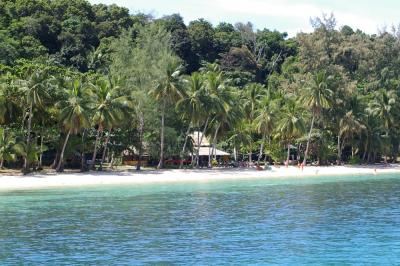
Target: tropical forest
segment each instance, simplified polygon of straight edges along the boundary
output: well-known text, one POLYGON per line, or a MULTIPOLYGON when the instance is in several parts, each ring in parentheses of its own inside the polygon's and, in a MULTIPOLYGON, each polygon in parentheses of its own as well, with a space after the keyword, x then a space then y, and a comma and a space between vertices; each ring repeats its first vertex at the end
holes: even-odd
MULTIPOLYGON (((138 160, 137 170, 145 158, 149 166, 160 168, 169 167, 165 162, 173 159, 181 162, 174 167, 199 167, 200 142, 193 139, 193 132, 209 141, 211 150, 222 149, 230 154, 230 163, 249 162, 260 164, 311 164, 320 165, 388 163, 397 161, 400 141, 400 28, 396 26, 384 28, 372 35, 339 23, 332 13, 309 19, 314 31, 291 36, 265 26, 256 28, 251 22, 221 23, 214 25, 201 18, 185 23, 179 12, 156 18, 149 14, 132 13, 126 8, 115 5, 91 4, 84 0, 1 0, 0 5, 0 167, 17 169, 25 173, 51 168, 61 173, 65 169, 97 170, 122 164, 123 158, 130 155, 138 160)), ((210 151, 208 168, 218 164, 210 151)))

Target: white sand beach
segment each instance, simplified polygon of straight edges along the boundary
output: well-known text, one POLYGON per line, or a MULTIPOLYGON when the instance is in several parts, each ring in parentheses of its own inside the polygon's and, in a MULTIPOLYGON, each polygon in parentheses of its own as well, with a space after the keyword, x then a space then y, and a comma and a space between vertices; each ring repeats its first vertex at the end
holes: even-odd
POLYGON ((148 170, 137 172, 133 170, 129 171, 101 172, 73 173, 57 174, 53 173, 45 174, 33 174, 25 176, 0 175, 0 191, 11 190, 66 187, 94 186, 105 185, 144 184, 149 183, 172 182, 204 182, 217 180, 240 179, 285 178, 302 178, 312 176, 368 174, 398 173, 400 176, 400 165, 395 164, 390 165, 368 166, 327 166, 323 167, 311 166, 306 167, 302 170, 297 167, 292 166, 288 167, 280 166, 281 167, 272 166, 270 170, 264 170, 260 171, 251 168, 227 169, 172 170, 148 170))

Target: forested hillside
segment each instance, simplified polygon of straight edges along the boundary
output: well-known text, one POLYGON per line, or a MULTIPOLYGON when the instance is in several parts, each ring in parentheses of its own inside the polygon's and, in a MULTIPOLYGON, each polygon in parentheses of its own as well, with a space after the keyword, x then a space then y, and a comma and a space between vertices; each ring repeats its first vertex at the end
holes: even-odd
POLYGON ((212 24, 203 19, 192 21, 186 26, 178 12, 158 19, 145 14, 131 14, 128 9, 114 5, 93 5, 83 0, 1 0, 0 8, 0 167, 21 167, 25 173, 49 165, 61 172, 65 166, 87 168, 87 161, 100 161, 100 170, 103 163, 119 164, 124 151, 140 159, 144 153, 161 168, 166 158, 188 158, 189 151, 194 153, 192 167, 198 166, 197 150, 189 136, 192 131, 202 131, 212 143, 208 165, 212 167, 215 147, 231 152, 233 161, 243 160, 285 162, 303 162, 323 164, 347 162, 356 163, 392 162, 397 160, 400 136, 399 127, 400 35, 397 27, 370 35, 346 26, 338 27, 334 15, 312 19, 313 33, 301 33, 290 39, 286 33, 267 28, 255 29, 250 22, 212 24))

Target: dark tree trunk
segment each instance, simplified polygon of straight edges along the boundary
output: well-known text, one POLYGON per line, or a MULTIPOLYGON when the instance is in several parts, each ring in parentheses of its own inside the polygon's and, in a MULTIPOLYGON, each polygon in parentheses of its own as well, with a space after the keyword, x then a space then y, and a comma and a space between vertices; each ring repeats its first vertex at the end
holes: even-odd
MULTIPOLYGON (((29 113, 27 129, 27 133, 26 148, 26 152, 28 152, 30 148, 31 142, 31 129, 32 119, 33 105, 31 102, 29 109, 29 113)), ((23 173, 25 174, 29 172, 29 168, 28 155, 27 153, 24 157, 23 173)))
POLYGON ((136 168, 137 171, 140 171, 141 169, 141 160, 143 143, 143 135, 144 123, 144 119, 142 113, 140 113, 139 118, 139 147, 138 162, 136 168))
POLYGON ((286 160, 287 166, 289 165, 290 155, 290 143, 288 143, 287 150, 287 162, 286 160))
POLYGON ((203 138, 205 133, 208 126, 209 118, 207 117, 202 133, 200 140, 198 142, 196 156, 196 167, 199 168, 199 152, 203 138))
POLYGON ((82 172, 86 171, 86 167, 85 154, 85 140, 86 130, 85 128, 82 134, 81 143, 81 172, 82 172))
POLYGON ((111 127, 106 138, 104 145, 104 147, 101 160, 100 165, 100 169, 98 170, 102 170, 104 161, 105 159, 106 154, 109 141, 110 135, 112 130, 111 127))
POLYGON ((64 167, 63 166, 64 162, 63 158, 64 160, 64 154, 66 146, 68 142, 71 131, 72 130, 69 130, 65 138, 65 139, 61 152, 60 157, 56 170, 58 172, 62 172, 64 167))
POLYGON ((341 147, 340 138, 340 134, 338 134, 337 139, 337 164, 340 165, 341 165, 341 147))
POLYGON ((160 143, 160 159, 158 164, 157 169, 162 169, 164 165, 164 135, 165 117, 165 101, 162 108, 161 119, 161 126, 160 143))
POLYGON ((97 154, 97 148, 101 133, 102 133, 102 129, 100 125, 99 126, 97 132, 94 148, 92 159, 91 169, 94 170, 95 170, 95 162, 97 154))

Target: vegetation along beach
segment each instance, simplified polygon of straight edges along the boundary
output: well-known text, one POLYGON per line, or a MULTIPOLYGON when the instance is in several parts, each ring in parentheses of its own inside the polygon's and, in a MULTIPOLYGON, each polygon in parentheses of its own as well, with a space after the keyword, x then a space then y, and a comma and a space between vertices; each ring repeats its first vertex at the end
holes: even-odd
MULTIPOLYGON (((286 264, 396 264, 400 259, 400 234, 394 225, 399 224, 400 167, 398 163, 400 142, 400 26, 375 26, 374 32, 363 27, 371 24, 365 12, 360 20, 351 19, 342 12, 324 12, 315 0, 316 9, 300 3, 250 0, 245 9, 239 1, 183 1, 177 6, 176 1, 127 1, 45 0, 0 0, 0 232, 0 264, 21 265, 154 264, 286 264), (284 30, 284 26, 304 17, 300 10, 308 10, 307 25, 284 30), (267 4, 274 10, 262 16, 267 4), (277 23, 280 9, 285 22, 277 23), (188 13, 188 6, 197 13, 188 13), (275 251, 276 257, 265 254, 275 251), (257 23, 248 22, 253 16, 257 23)), ((333 11, 342 7, 331 4, 333 11)), ((363 12, 363 6, 353 12, 363 12)))

